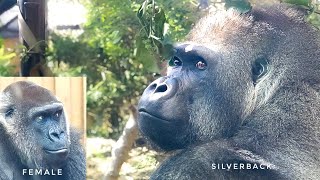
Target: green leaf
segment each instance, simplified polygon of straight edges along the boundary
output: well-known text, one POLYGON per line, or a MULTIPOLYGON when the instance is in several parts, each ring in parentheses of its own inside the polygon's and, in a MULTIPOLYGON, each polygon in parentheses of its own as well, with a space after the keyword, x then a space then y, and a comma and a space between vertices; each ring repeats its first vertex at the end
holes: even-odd
POLYGON ((150 8, 149 4, 150 4, 149 0, 147 0, 143 2, 139 9, 137 13, 137 16, 139 20, 147 34, 149 36, 151 32, 150 33, 150 29, 151 25, 150 22, 147 18, 148 18, 147 8, 150 8))
POLYGON ((242 13, 245 13, 251 10, 252 8, 252 7, 249 1, 247 0, 225 0, 225 7, 226 9, 233 8, 237 10, 242 13))
POLYGON ((141 63, 145 68, 146 69, 150 72, 154 72, 156 73, 160 72, 160 71, 153 55, 151 54, 152 52, 146 48, 141 37, 137 37, 136 44, 137 49, 136 50, 136 57, 137 61, 141 63))
POLYGON ((137 14, 138 18, 139 18, 140 22, 145 30, 149 39, 150 40, 152 45, 157 49, 157 53, 164 58, 168 58, 172 53, 172 50, 173 46, 171 42, 166 35, 165 29, 166 21, 167 21, 163 9, 158 6, 152 1, 146 0, 141 6, 137 14))
POLYGON ((168 35, 165 35, 163 40, 162 41, 162 46, 163 47, 159 48, 159 54, 161 54, 161 55, 164 59, 168 59, 173 56, 173 44, 171 40, 168 35))
POLYGON ((155 33, 154 31, 155 36, 160 38, 162 39, 164 35, 164 26, 166 22, 166 19, 164 11, 160 8, 155 9, 157 10, 157 11, 154 16, 155 28, 155 33))
POLYGON ((317 13, 312 13, 307 17, 307 21, 317 28, 320 29, 320 25, 319 16, 317 13))

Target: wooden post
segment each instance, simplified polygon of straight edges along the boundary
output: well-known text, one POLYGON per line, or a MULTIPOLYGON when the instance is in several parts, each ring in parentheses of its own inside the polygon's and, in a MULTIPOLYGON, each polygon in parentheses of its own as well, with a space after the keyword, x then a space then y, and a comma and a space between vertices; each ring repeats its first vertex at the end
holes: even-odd
POLYGON ((19 20, 19 30, 20 38, 22 43, 25 47, 28 53, 22 57, 20 67, 20 76, 47 76, 46 71, 44 66, 45 60, 45 50, 47 35, 46 31, 47 27, 47 17, 46 8, 47 0, 17 0, 20 9, 19 20))

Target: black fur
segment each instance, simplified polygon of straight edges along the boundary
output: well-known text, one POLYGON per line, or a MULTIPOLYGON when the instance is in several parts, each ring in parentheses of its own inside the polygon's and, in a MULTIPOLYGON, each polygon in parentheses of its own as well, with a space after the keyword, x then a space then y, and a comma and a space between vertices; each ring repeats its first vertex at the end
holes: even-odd
POLYGON ((24 81, 19 81, 8 86, 1 95, 0 114, 0 180, 80 180, 86 179, 86 167, 84 151, 79 141, 81 135, 77 131, 68 127, 67 122, 62 105, 51 92, 44 88, 33 83, 24 81), (56 176, 50 175, 38 176, 30 176, 26 174, 23 175, 23 169, 32 169, 43 170, 47 169, 51 172, 53 170, 57 173, 56 169, 62 169, 62 175, 56 176), (47 152, 47 149, 53 151, 64 149, 68 151, 62 153, 52 154, 47 152))
POLYGON ((198 23, 189 34, 186 42, 176 45, 174 57, 170 60, 168 74, 150 84, 144 92, 139 103, 139 127, 142 133, 151 143, 155 147, 167 151, 175 151, 174 155, 165 160, 153 174, 150 179, 295 179, 318 179, 320 175, 320 92, 320 43, 319 32, 304 20, 304 11, 293 6, 283 4, 264 8, 256 8, 245 14, 241 14, 233 10, 216 14, 209 14, 198 23), (226 164, 235 163, 239 166, 228 170, 216 168, 218 164, 226 164), (239 169, 240 163, 260 166, 266 168, 252 169, 239 169))

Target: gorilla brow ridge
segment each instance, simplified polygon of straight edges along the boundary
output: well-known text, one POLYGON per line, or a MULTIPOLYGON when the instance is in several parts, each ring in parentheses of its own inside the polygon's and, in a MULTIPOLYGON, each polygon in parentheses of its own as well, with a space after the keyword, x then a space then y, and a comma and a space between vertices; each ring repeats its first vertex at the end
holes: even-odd
POLYGON ((28 110, 30 111, 28 113, 29 117, 32 117, 32 115, 37 114, 39 111, 44 112, 42 111, 47 111, 52 109, 57 110, 63 110, 63 104, 60 102, 50 102, 50 103, 46 105, 42 105, 41 107, 34 107, 28 110))

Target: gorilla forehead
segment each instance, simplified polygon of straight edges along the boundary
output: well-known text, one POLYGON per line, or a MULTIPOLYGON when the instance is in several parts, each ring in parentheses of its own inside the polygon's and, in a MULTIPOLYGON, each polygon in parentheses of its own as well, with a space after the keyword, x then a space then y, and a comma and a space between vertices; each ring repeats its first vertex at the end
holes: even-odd
POLYGON ((14 101, 12 103, 18 106, 22 106, 26 105, 36 107, 40 105, 49 104, 53 102, 57 102, 58 101, 54 95, 48 90, 31 82, 25 81, 20 81, 10 85, 6 88, 4 90, 5 95, 14 101))
POLYGON ((249 28, 252 24, 252 20, 253 19, 248 16, 241 16, 238 12, 233 10, 229 10, 229 11, 220 12, 216 13, 211 13, 201 19, 189 34, 188 38, 188 41, 197 42, 202 44, 205 43, 211 43, 213 38, 216 41, 222 41, 232 34, 237 33, 239 33, 239 29, 244 29, 244 26, 245 27, 249 28), (207 38, 209 34, 210 38, 207 38))
POLYGON ((256 8, 248 13, 242 14, 232 8, 227 11, 211 12, 206 16, 200 20, 188 35, 187 40, 201 44, 210 44, 214 43, 221 44, 234 44, 235 40, 239 40, 250 41, 250 39, 254 39, 261 38, 261 34, 271 33, 275 33, 280 34, 283 32, 288 31, 288 29, 292 29, 292 24, 299 24, 304 22, 304 12, 296 8, 292 8, 291 6, 284 5, 280 5, 267 8, 261 8, 263 9, 256 8), (274 21, 275 18, 278 21, 274 21), (230 43, 231 40, 233 43, 230 43))

